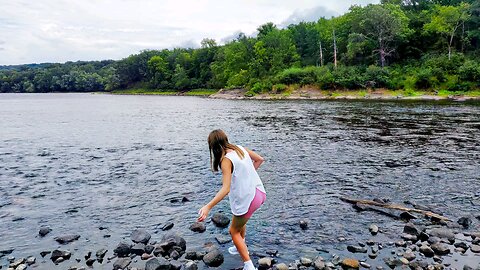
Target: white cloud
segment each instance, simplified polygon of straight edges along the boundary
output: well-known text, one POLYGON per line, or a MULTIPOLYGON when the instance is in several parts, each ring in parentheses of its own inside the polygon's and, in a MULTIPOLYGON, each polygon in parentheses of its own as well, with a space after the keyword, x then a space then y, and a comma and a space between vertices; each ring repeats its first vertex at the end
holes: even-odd
POLYGON ((48 0, 37 1, 23 0, 0 0, 0 42, 0 64, 15 64, 39 62, 60 62, 82 60, 120 59, 143 49, 160 49, 178 46, 197 47, 203 38, 213 38, 220 43, 230 40, 241 32, 252 35, 258 26, 267 22, 272 22, 280 26, 293 22, 315 20, 315 15, 326 16, 343 13, 353 4, 365 4, 379 0, 342 0, 323 3, 316 0, 245 0, 241 1, 225 0, 205 0, 201 1, 187 0, 48 0))

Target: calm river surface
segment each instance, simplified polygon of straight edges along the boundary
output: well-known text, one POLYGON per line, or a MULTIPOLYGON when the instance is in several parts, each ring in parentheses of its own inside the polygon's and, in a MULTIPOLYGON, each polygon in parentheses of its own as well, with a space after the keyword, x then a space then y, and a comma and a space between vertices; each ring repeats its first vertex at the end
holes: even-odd
MULTIPOLYGON (((215 235, 229 233, 209 223, 204 234, 191 233, 189 226, 196 220, 198 209, 212 198, 221 185, 220 176, 209 171, 209 156, 206 138, 212 129, 220 128, 226 131, 232 142, 252 148, 265 157, 266 161, 259 171, 267 191, 267 202, 251 219, 247 233, 247 242, 251 250, 279 249, 279 262, 290 262, 304 255, 321 255, 327 258, 334 253, 367 259, 366 254, 349 254, 344 246, 368 239, 368 226, 374 222, 388 235, 399 235, 404 223, 374 212, 356 212, 351 206, 338 200, 342 196, 370 199, 383 197, 399 203, 407 200, 434 207, 456 221, 461 216, 472 216, 474 229, 479 230, 479 222, 474 217, 480 215, 480 104, 447 102, 291 101, 248 101, 216 100, 196 97, 126 96, 83 94, 0 94, 0 250, 14 248, 13 257, 37 256, 37 269, 57 269, 49 260, 40 258, 39 252, 60 247, 52 237, 76 232, 82 236, 78 241, 61 247, 74 253, 72 259, 61 264, 58 269, 65 269, 87 253, 105 247, 109 249, 108 257, 117 243, 137 228, 144 228, 152 234, 152 239, 159 240, 164 233, 160 228, 167 220, 175 223, 173 230, 183 235, 187 241, 187 249, 200 250, 206 242, 215 242, 215 235), (49 225, 53 231, 43 239, 36 236, 41 225, 49 225), (300 218, 309 220, 309 228, 302 231, 298 225, 300 218), (346 237, 346 242, 339 242, 338 237, 346 237), (182 203, 183 196, 190 200, 182 203)), ((239 257, 229 255, 223 246, 226 261, 222 269, 242 266, 239 257)), ((229 212, 228 200, 224 200, 212 212, 229 212)), ((111 269, 111 264, 102 266, 97 265, 95 269, 111 269)), ((2 257, 0 265, 6 268, 6 257, 2 257)))

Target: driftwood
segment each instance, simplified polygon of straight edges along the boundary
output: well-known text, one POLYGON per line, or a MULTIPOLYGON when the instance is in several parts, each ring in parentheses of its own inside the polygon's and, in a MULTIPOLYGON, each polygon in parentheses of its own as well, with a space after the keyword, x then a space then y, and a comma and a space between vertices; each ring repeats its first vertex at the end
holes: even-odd
POLYGON ((382 203, 370 200, 362 200, 343 197, 339 198, 343 201, 353 204, 357 204, 370 205, 383 208, 399 210, 407 212, 413 212, 422 214, 428 217, 434 218, 440 220, 446 221, 450 221, 451 220, 443 216, 429 211, 417 209, 415 208, 409 208, 399 205, 396 204, 382 203))

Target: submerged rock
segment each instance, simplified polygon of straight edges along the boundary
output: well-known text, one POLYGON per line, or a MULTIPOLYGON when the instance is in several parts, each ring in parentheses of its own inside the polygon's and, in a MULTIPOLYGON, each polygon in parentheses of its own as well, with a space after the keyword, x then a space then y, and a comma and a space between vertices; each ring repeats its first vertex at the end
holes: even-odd
POLYGON ((299 225, 302 230, 306 230, 308 227, 308 221, 304 219, 303 219, 299 221, 299 225))
POLYGON ((131 258, 127 257, 125 258, 119 258, 114 262, 113 267, 114 270, 120 270, 125 269, 129 266, 131 262, 131 258))
POLYGON ((462 226, 466 229, 468 229, 472 223, 472 220, 470 218, 466 217, 460 217, 462 218, 458 219, 457 223, 462 226))
POLYGON ((53 230, 50 227, 46 226, 42 227, 41 227, 39 231, 39 235, 43 237, 45 236, 53 230))
POLYGON ((163 230, 161 231, 166 231, 171 229, 172 227, 173 229, 174 223, 170 222, 168 222, 164 224, 161 229, 163 230))
POLYGON ((80 235, 73 234, 71 235, 66 235, 58 237, 55 237, 54 240, 61 244, 65 244, 78 240, 80 237, 80 235))
POLYGON ((197 222, 193 223, 190 227, 190 230, 194 232, 197 232, 202 233, 206 231, 206 227, 204 223, 202 222, 197 222))

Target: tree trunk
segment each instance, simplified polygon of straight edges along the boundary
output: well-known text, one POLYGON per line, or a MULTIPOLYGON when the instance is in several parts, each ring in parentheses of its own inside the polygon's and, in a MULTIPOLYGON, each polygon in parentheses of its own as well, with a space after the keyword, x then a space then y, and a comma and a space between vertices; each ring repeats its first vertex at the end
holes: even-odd
POLYGON ((320 57, 320 63, 322 67, 323 65, 323 54, 321 40, 319 43, 320 55, 319 53, 320 57))
POLYGON ((337 67, 337 52, 336 41, 335 30, 333 30, 333 34, 334 50, 334 66, 336 70, 337 67))

